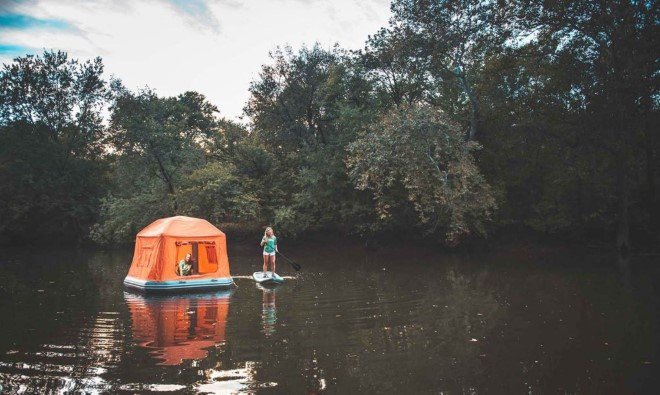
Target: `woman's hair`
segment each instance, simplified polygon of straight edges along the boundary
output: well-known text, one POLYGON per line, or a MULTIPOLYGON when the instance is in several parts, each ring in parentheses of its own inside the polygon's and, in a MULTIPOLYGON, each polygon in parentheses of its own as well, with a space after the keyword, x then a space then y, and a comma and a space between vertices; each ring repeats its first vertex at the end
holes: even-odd
POLYGON ((268 227, 265 229, 265 233, 267 233, 269 230, 273 232, 274 235, 273 227, 272 229, 272 227, 268 227))

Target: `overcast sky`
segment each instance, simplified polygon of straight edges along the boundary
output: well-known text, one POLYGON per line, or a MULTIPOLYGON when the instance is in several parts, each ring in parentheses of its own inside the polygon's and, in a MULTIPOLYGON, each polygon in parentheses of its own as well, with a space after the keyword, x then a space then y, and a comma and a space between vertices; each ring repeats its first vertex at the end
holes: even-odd
POLYGON ((31 53, 39 53, 46 49, 63 50, 79 60, 102 56, 107 76, 113 74, 122 79, 127 88, 136 89, 148 85, 164 96, 176 95, 190 89, 201 92, 219 107, 222 116, 237 120, 248 97, 249 82, 256 78, 262 64, 268 62, 268 52, 277 46, 289 44, 296 48, 304 44, 310 45, 317 41, 327 48, 338 42, 343 48, 355 49, 362 48, 367 36, 386 24, 389 17, 389 0, 79 0, 0 0, 0 61, 5 64, 15 57, 31 53))

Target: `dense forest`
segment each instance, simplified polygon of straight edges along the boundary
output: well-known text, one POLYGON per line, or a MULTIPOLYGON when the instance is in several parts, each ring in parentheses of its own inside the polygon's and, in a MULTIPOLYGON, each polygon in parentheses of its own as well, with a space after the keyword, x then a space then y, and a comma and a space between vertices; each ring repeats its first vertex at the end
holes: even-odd
POLYGON ((290 236, 324 229, 368 239, 381 234, 403 234, 453 246, 468 238, 519 229, 574 238, 608 240, 622 251, 660 241, 659 66, 660 13, 655 1, 570 1, 392 0, 390 23, 369 37, 361 51, 315 45, 295 49, 288 46, 274 49, 259 75, 250 85, 250 98, 244 107, 244 123, 228 120, 199 92, 184 92, 175 97, 163 97, 149 88, 131 92, 119 79, 105 77, 102 59, 79 61, 58 50, 19 57, 0 71, 0 236, 3 242, 119 243, 131 240, 138 230, 155 219, 173 215, 199 216, 221 226, 249 227, 271 224, 290 236))

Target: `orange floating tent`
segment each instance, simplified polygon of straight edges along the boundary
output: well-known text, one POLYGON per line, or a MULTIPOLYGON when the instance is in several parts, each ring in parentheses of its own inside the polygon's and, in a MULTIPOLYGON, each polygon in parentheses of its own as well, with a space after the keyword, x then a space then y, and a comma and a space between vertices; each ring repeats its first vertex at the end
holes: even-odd
POLYGON ((206 220, 182 216, 176 216, 156 220, 137 234, 133 259, 127 276, 124 281, 124 285, 143 290, 174 290, 220 288, 233 285, 233 280, 230 274, 225 234, 206 220), (193 275, 179 276, 177 263, 189 253, 193 256, 193 275))

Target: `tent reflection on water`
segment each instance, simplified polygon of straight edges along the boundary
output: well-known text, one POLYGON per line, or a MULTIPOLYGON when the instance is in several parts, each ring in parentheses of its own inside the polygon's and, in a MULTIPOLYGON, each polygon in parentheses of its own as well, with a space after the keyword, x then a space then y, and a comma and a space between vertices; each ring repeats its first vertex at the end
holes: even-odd
POLYGON ((140 346, 149 349, 152 356, 159 360, 159 365, 179 365, 185 360, 199 360, 207 357, 209 348, 213 347, 218 343, 225 342, 225 330, 230 301, 231 290, 219 292, 195 295, 155 296, 150 296, 125 292, 124 296, 131 315, 131 328, 134 341, 140 346))

